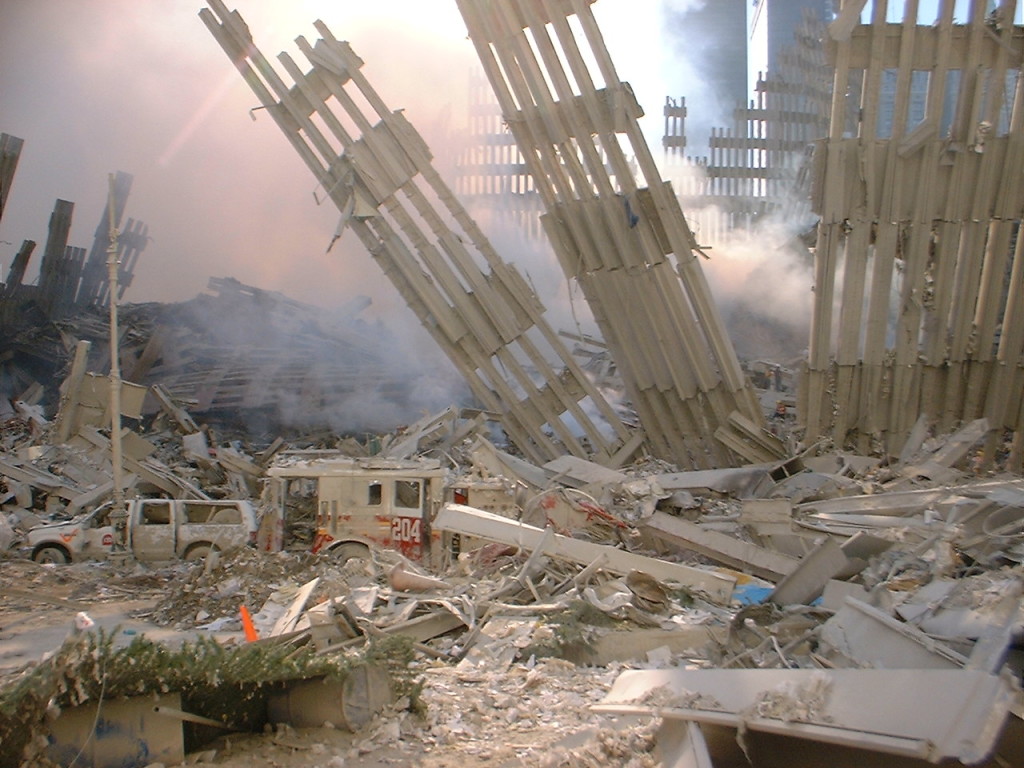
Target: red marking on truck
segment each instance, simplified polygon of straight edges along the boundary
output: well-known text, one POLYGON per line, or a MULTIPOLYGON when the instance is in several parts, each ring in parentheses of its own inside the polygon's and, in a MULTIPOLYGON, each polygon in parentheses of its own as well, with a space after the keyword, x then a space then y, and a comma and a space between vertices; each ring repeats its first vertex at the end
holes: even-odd
POLYGON ((312 544, 311 551, 314 554, 318 553, 326 545, 333 541, 335 539, 331 535, 323 531, 318 531, 315 536, 312 544))

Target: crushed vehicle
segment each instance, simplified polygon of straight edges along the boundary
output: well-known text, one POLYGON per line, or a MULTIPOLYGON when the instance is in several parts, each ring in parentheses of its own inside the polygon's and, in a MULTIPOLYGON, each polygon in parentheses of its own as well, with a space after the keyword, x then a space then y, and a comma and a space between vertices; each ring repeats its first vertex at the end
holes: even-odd
MULTIPOLYGON (((191 560, 202 559, 212 551, 228 551, 254 544, 257 530, 256 514, 250 503, 244 500, 133 499, 125 502, 126 520, 125 538, 127 551, 139 561, 191 560)), ((118 533, 112 520, 113 503, 107 503, 90 512, 68 521, 37 526, 27 532, 26 539, 33 560, 40 563, 64 564, 84 560, 106 559, 114 552, 118 533)))

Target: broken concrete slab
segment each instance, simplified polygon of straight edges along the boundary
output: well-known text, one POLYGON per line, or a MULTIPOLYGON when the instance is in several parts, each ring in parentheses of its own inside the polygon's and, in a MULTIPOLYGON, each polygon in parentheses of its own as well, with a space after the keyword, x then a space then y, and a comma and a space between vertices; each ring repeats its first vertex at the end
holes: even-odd
POLYGON ((397 459, 407 459, 422 453, 426 445, 431 442, 436 442, 454 431, 454 426, 459 414, 458 409, 454 406, 450 406, 439 413, 427 416, 406 428, 401 435, 397 437, 384 447, 380 453, 382 457, 397 459))
POLYGON ((621 673, 602 703, 593 707, 596 712, 628 714, 648 713, 672 720, 738 728, 933 762, 956 759, 970 765, 985 760, 994 750, 1020 688, 1011 678, 974 670, 917 669, 913 670, 710 669, 632 670, 621 673))
POLYGON ((849 561, 846 567, 834 576, 840 579, 851 578, 861 571, 867 566, 871 559, 893 548, 894 542, 861 531, 842 542, 840 546, 849 561))
POLYGON ((794 525, 793 514, 794 506, 792 500, 785 498, 774 498, 770 499, 744 499, 741 503, 738 523, 744 527, 754 540, 760 546, 772 549, 782 554, 799 559, 811 551, 816 546, 818 535, 794 525))
POLYGON ((623 662, 647 659, 648 654, 659 649, 666 649, 674 660, 680 657, 702 657, 709 643, 724 643, 726 638, 726 628, 705 624, 697 624, 676 629, 636 628, 624 630, 598 631, 584 647, 568 649, 564 657, 575 663, 597 666, 606 666, 614 662, 623 662))
POLYGON ((456 670, 463 674, 472 674, 479 671, 486 671, 490 673, 507 669, 522 649, 530 645, 540 625, 540 620, 536 617, 494 616, 479 626, 478 630, 469 637, 470 647, 464 649, 463 657, 456 666, 456 670))
POLYGON ((9 523, 5 513, 0 512, 0 552, 6 552, 11 546, 15 539, 15 534, 14 530, 9 523))
POLYGON ((542 469, 552 474, 550 480, 566 486, 585 490, 592 486, 602 486, 627 482, 632 478, 624 473, 610 469, 602 465, 573 456, 567 455, 553 460, 543 465, 542 469))
POLYGON ((908 464, 918 452, 921 448, 927 436, 929 428, 929 421, 926 414, 921 414, 918 418, 911 430, 899 454, 898 459, 898 464, 908 464))
POLYGON ((695 722, 688 721, 681 725, 666 720, 659 728, 656 735, 656 754, 661 760, 661 765, 672 768, 715 768, 701 725, 695 722))
POLYGON ((957 669, 966 666, 968 659, 915 627, 900 621, 874 607, 853 598, 847 598, 842 609, 822 625, 820 632, 820 654, 839 666, 839 659, 844 659, 852 666, 891 669, 957 669))
POLYGON ((75 498, 85 491, 63 478, 46 471, 35 468, 30 463, 19 460, 13 457, 6 457, 0 460, 0 476, 39 490, 43 492, 69 501, 75 498))
POLYGON ((189 435, 201 432, 200 427, 186 410, 178 405, 168 391, 159 384, 155 384, 150 389, 152 395, 158 402, 163 410, 176 424, 183 435, 189 435))
MULTIPOLYGON (((82 378, 78 394, 80 408, 91 410, 109 418, 110 388, 111 384, 109 376, 88 372, 82 378)), ((129 418, 140 419, 144 400, 150 388, 122 380, 121 385, 120 401, 121 415, 129 418)), ((86 423, 97 426, 96 422, 87 422, 80 419, 76 427, 80 427, 86 423)), ((72 434, 78 429, 72 429, 72 434)), ((99 425, 106 423, 101 421, 99 425)))
MULTIPOLYGON (((1014 643, 1014 638, 1020 636, 1022 627, 1021 614, 1021 597, 1022 585, 1018 582, 1012 586, 992 610, 992 623, 979 637, 971 651, 967 666, 972 669, 978 669, 994 673, 1000 670, 1011 654, 1011 647, 1014 643)), ((1019 679, 1021 675, 1021 661, 1019 651, 1011 667, 1019 679)))
POLYGON ((845 453, 833 453, 819 456, 810 456, 802 458, 803 465, 812 472, 845 476, 850 477, 861 475, 878 468, 881 463, 881 458, 845 453))
MULTIPOLYGON (((735 585, 735 579, 722 574, 644 556, 611 547, 552 534, 542 553, 550 556, 564 558, 586 566, 602 555, 607 556, 603 569, 623 575, 635 570, 642 571, 661 581, 674 582, 701 592, 714 602, 728 603, 735 585)), ((475 536, 513 545, 531 551, 542 545, 545 535, 544 530, 459 504, 445 504, 434 521, 434 529, 475 536)))
POLYGON ((407 428, 385 445, 380 453, 382 457, 397 459, 407 459, 419 455, 440 456, 450 451, 452 447, 466 440, 479 436, 485 429, 489 416, 486 412, 459 408, 453 405, 436 414, 425 417, 407 428))
MULTIPOLYGON (((112 494, 114 484, 112 480, 101 484, 89 491, 80 495, 68 503, 64 510, 64 514, 70 518, 89 508, 97 505, 112 494)), ((122 490, 126 491, 134 487, 139 479, 131 473, 122 476, 122 490)))
POLYGON ((504 476, 518 481, 535 492, 547 488, 549 476, 543 469, 518 457, 498 449, 494 444, 479 436, 474 442, 469 452, 474 467, 484 478, 504 476))
POLYGON ((774 462, 786 458, 788 453, 786 443, 765 427, 763 420, 754 421, 738 411, 732 411, 725 424, 716 429, 715 437, 731 446, 735 446, 737 455, 745 458, 749 463, 766 462, 774 462))
MULTIPOLYGON (((963 502, 986 497, 994 493, 1004 492, 1009 493, 1024 491, 1024 479, 1008 480, 987 480, 950 487, 891 491, 818 500, 797 505, 793 511, 796 516, 801 517, 817 514, 858 514, 893 517, 905 517, 929 508, 935 509, 943 519, 947 519, 948 511, 963 502)), ((889 524, 898 525, 897 520, 889 524)))
POLYGON ((1022 584, 1021 574, 1011 571, 1004 573, 996 572, 957 579, 937 579, 925 585, 908 597, 896 607, 896 613, 905 620, 914 624, 926 632, 937 636, 976 639, 987 635, 994 626, 999 626, 1008 621, 1024 626, 1024 607, 1019 600, 1022 584))
POLYGON ((185 456, 204 462, 209 462, 211 458, 210 452, 210 448, 206 433, 201 431, 182 435, 182 444, 185 456))
POLYGON ((795 504, 803 503, 807 501, 860 494, 864 491, 860 482, 837 474, 827 474, 805 470, 779 480, 766 495, 775 498, 788 498, 795 504))
POLYGON ((458 629, 464 628, 468 626, 464 618, 446 610, 425 614, 394 624, 381 627, 388 634, 406 636, 418 642, 422 642, 458 629))
MULTIPOLYGON (((151 457, 138 461, 125 454, 123 460, 126 471, 133 473, 141 480, 149 483, 174 498, 210 499, 208 495, 193 483, 177 474, 165 465, 151 457)), ((109 456, 111 450, 110 441, 94 427, 85 426, 79 432, 76 441, 80 440, 82 445, 91 446, 99 449, 101 454, 109 456)))
POLYGON ((767 599, 777 605, 799 604, 808 604, 821 595, 827 582, 849 566, 849 560, 838 543, 831 538, 825 536, 816 548, 801 560, 798 567, 779 582, 767 599))
POLYGON ((68 375, 61 386, 61 401, 58 413, 55 417, 55 438, 58 443, 66 442, 76 428, 76 415, 79 404, 80 396, 79 390, 87 369, 87 357, 92 344, 87 341, 79 341, 76 346, 75 353, 68 375))
POLYGON ((970 422, 953 434, 948 436, 943 440, 941 445, 925 457, 926 462, 943 467, 952 467, 963 459, 974 445, 989 433, 991 426, 986 418, 981 418, 970 422))
POLYGON ((124 455, 136 461, 140 461, 152 455, 157 450, 157 446, 134 431, 124 428, 121 432, 121 444, 124 455))
POLYGON ((668 493, 684 490, 696 493, 707 491, 730 495, 740 498, 752 498, 758 496, 759 492, 772 484, 771 473, 772 465, 752 465, 743 467, 688 471, 654 475, 654 479, 668 493))
POLYGON ((846 598, 851 597, 870 605, 874 605, 871 594, 863 585, 831 578, 825 585, 821 598, 821 606, 831 611, 838 612, 844 607, 846 598))
POLYGON ((306 606, 320 579, 318 577, 309 581, 300 587, 288 609, 282 614, 273 627, 268 636, 275 637, 287 634, 293 631, 297 628, 306 606))

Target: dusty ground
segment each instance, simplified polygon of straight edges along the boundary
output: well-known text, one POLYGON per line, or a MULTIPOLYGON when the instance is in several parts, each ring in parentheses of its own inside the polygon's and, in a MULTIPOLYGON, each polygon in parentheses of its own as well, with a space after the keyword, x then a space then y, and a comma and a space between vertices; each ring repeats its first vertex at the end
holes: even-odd
MULTIPOLYGON (((420 766, 424 768, 463 768, 528 765, 650 765, 648 723, 614 721, 589 711, 590 705, 600 700, 617 675, 618 669, 578 668, 557 658, 513 664, 507 669, 456 670, 450 662, 422 657, 414 663, 417 676, 423 678, 424 717, 410 713, 401 700, 357 733, 329 727, 306 729, 279 728, 266 734, 233 733, 189 753, 186 763, 234 768, 298 768, 306 766, 420 766)), ((22 669, 56 650, 69 634, 76 614, 82 611, 109 632, 117 631, 116 644, 127 643, 140 634, 169 645, 200 634, 200 630, 160 627, 144 618, 173 586, 174 573, 137 567, 126 575, 101 565, 41 566, 26 560, 0 560, 0 684, 11 681, 22 669)), ((243 642, 241 632, 217 632, 221 642, 243 642)))

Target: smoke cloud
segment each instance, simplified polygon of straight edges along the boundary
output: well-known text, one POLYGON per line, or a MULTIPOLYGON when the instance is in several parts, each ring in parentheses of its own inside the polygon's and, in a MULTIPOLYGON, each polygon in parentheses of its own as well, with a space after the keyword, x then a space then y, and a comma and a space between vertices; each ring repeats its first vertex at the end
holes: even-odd
MULTIPOLYGON (((30 3, 5 3, 0 10, 0 66, 8 74, 0 98, 0 131, 24 138, 25 145, 0 227, 0 267, 3 277, 23 239, 40 243, 26 279, 34 281, 54 201, 59 198, 76 203, 70 243, 88 247, 104 208, 108 174, 121 169, 134 177, 126 215, 146 222, 152 239, 140 259, 126 302, 186 300, 205 290, 209 276, 227 276, 323 308, 339 307, 363 294, 373 299, 367 314, 394 329, 408 328, 420 344, 425 337, 413 315, 356 238, 347 231, 327 254, 339 215, 331 204, 316 205, 314 180, 275 125, 256 100, 198 16, 202 2, 141 3, 136 0, 34 0, 30 3)), ((297 35, 318 36, 311 23, 319 17, 365 61, 363 71, 391 109, 402 109, 432 147, 437 165, 451 186, 456 148, 447 138, 460 132, 470 72, 479 65, 454 2, 411 0, 309 0, 285 3, 274 0, 235 0, 227 3, 244 17, 260 50, 271 59, 284 50, 302 62, 293 41, 297 35)), ((662 128, 661 107, 667 94, 685 95, 691 108, 707 97, 684 48, 673 42, 668 13, 703 6, 702 0, 675 0, 659 3, 601 0, 592 6, 621 79, 630 82, 647 114, 640 123, 656 156, 662 128)), ((506 227, 480 222, 502 256, 516 264, 548 306, 554 327, 591 332, 589 312, 577 289, 565 280, 547 245, 531 248, 525 238, 506 227)), ((727 292, 734 281, 721 280, 714 289, 727 292)))
MULTIPOLYGON (((88 246, 104 209, 108 174, 121 169, 135 177, 126 214, 147 223, 151 237, 125 301, 178 301, 204 291, 209 275, 225 275, 326 308, 363 293, 374 298, 371 312, 385 318, 408 313, 399 297, 351 233, 325 253, 339 216, 330 203, 319 207, 314 200, 315 181, 267 115, 256 110, 257 101, 197 15, 202 2, 142 3, 132 0, 34 0, 30 3, 5 3, 0 11, 0 65, 8 75, 0 95, 0 130, 26 140, 0 229, 0 267, 4 275, 23 239, 40 243, 26 280, 33 281, 55 199, 76 203, 70 243, 88 246)), ((454 2, 323 0, 283 3, 273 0, 235 0, 227 5, 240 12, 265 56, 288 50, 301 63, 292 39, 301 34, 315 40, 312 22, 319 17, 365 60, 364 73, 391 108, 402 109, 428 141, 443 172, 451 167, 453 152, 446 147, 446 132, 458 125, 476 57, 454 2)), ((660 107, 666 93, 680 91, 680 85, 667 86, 661 72, 669 67, 668 54, 650 55, 650 40, 660 40, 661 14, 658 4, 603 0, 593 6, 622 79, 630 80, 651 116, 642 121, 652 135, 660 131, 660 107)))
MULTIPOLYGON (((249 111, 259 104, 197 14, 202 3, 140 3, 133 0, 40 0, 30 3, 6 3, 0 11, 0 65, 8 75, 0 97, 0 130, 26 140, 0 227, 0 263, 4 274, 23 239, 33 239, 39 244, 26 279, 33 282, 55 199, 75 202, 70 244, 89 246, 106 202, 108 174, 121 169, 134 177, 126 215, 146 222, 152 239, 141 258, 125 301, 174 301, 188 299, 205 289, 208 277, 224 275, 319 306, 334 307, 362 293, 374 297, 371 312, 387 318, 409 312, 356 238, 348 234, 326 254, 339 215, 330 203, 318 207, 314 199, 315 181, 266 112, 249 111)), ((430 3, 435 23, 415 25, 424 4, 393 0, 375 3, 333 2, 280 3, 275 0, 236 0, 227 5, 238 10, 249 25, 258 46, 269 59, 284 49, 301 61, 292 40, 301 33, 315 40, 312 22, 320 17, 366 61, 364 72, 391 107, 402 108, 431 144, 454 100, 464 98, 466 87, 453 84, 465 79, 472 53, 454 3, 430 3)))

